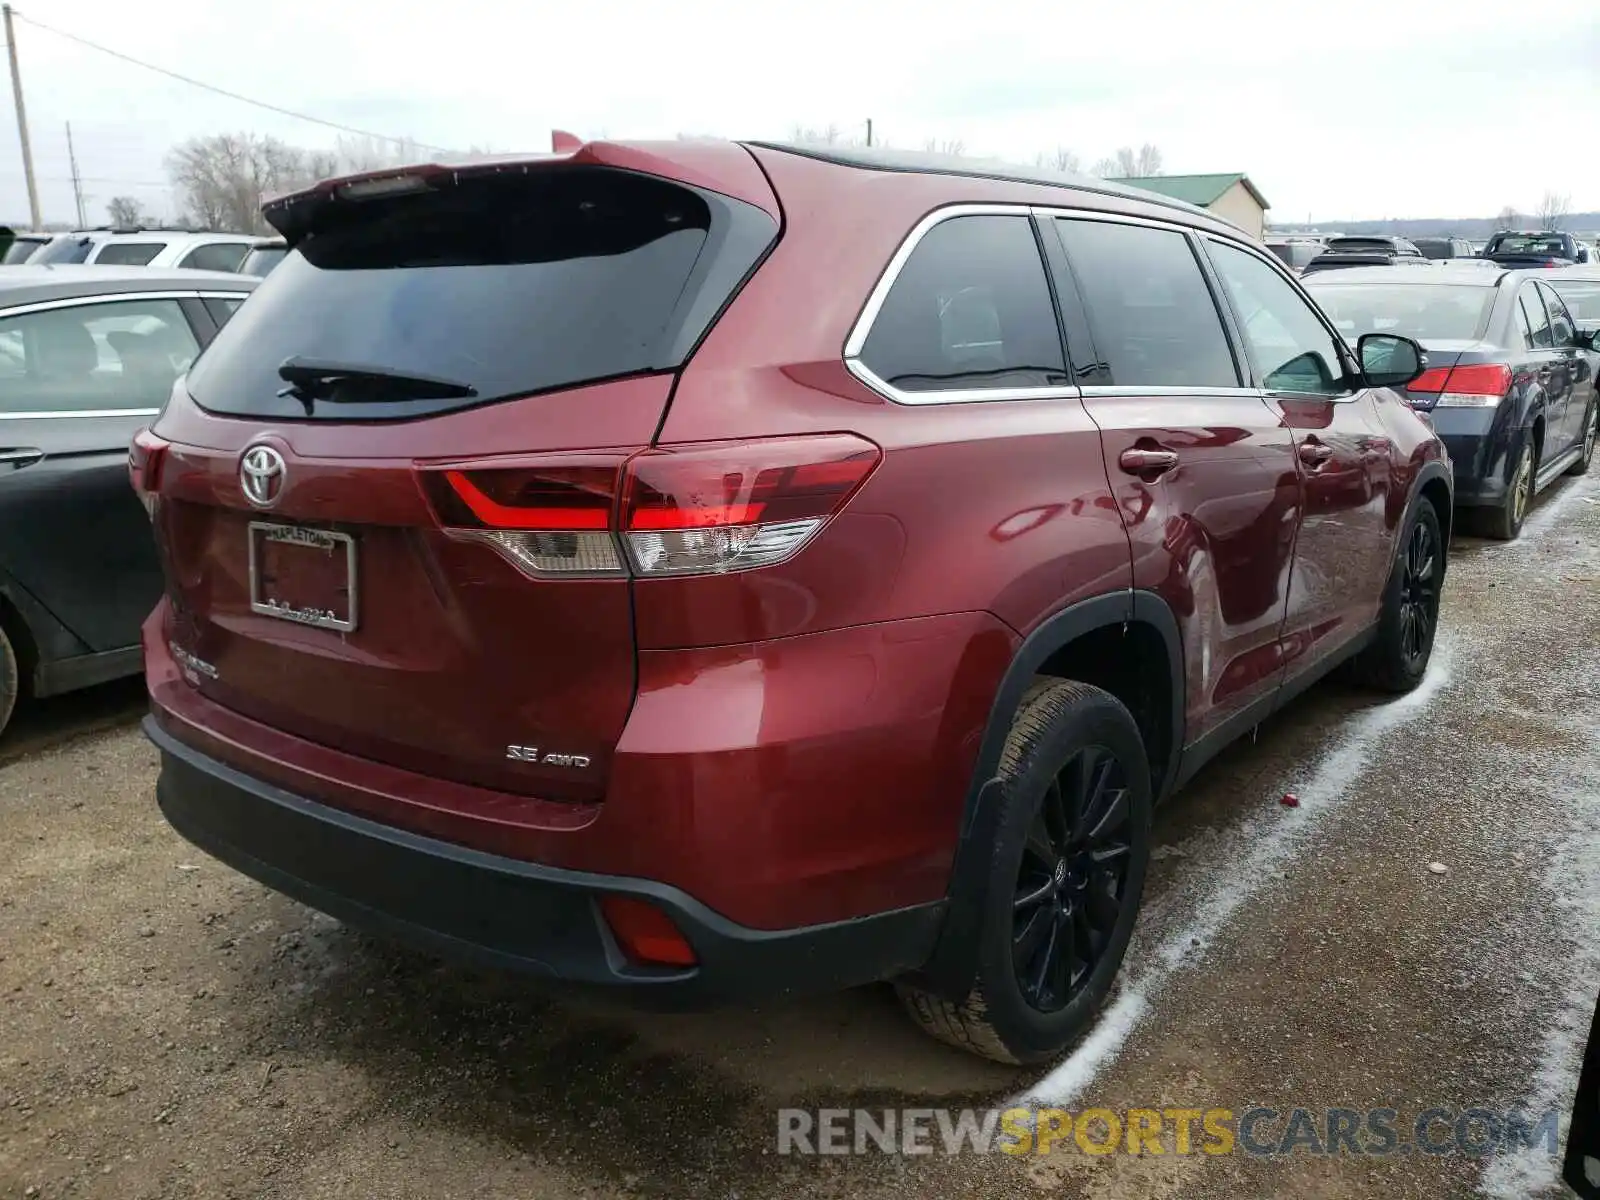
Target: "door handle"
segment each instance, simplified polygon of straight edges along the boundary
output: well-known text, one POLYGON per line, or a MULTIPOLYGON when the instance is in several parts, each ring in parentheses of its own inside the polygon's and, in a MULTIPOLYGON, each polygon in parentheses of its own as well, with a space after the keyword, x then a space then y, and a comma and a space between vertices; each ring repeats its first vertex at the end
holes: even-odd
POLYGON ((1130 448, 1121 453, 1118 460, 1120 468, 1127 473, 1138 475, 1166 472, 1176 466, 1179 461, 1178 453, 1169 450, 1130 448))
POLYGON ((1320 442, 1302 442, 1298 448, 1298 454, 1301 461, 1310 467, 1322 464, 1332 458, 1334 452, 1332 448, 1320 442))
POLYGON ((14 470, 32 465, 42 460, 44 456, 43 451, 35 448, 8 448, 0 450, 0 465, 8 465, 14 470))

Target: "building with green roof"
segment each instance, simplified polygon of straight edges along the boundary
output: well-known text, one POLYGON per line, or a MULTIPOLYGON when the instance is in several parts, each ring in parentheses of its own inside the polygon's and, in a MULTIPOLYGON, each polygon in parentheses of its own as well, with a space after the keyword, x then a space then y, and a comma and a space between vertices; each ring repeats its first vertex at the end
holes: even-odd
POLYGON ((1266 213, 1270 206, 1264 197, 1244 173, 1225 173, 1197 175, 1165 175, 1118 179, 1114 181, 1147 190, 1204 208, 1238 225, 1259 240, 1264 234, 1266 213))

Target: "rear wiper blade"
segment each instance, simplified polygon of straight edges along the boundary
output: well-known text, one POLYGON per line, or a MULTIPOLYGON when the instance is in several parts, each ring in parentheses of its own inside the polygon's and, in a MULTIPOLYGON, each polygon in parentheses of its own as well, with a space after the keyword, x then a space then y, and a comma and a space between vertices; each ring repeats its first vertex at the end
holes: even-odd
POLYGON ((478 391, 474 386, 446 378, 395 371, 381 366, 311 359, 294 356, 285 360, 278 368, 278 375, 291 385, 278 394, 302 400, 309 414, 314 400, 319 399, 337 403, 367 403, 393 399, 444 399, 477 397, 478 391), (340 387, 344 384, 356 384, 353 388, 340 387))

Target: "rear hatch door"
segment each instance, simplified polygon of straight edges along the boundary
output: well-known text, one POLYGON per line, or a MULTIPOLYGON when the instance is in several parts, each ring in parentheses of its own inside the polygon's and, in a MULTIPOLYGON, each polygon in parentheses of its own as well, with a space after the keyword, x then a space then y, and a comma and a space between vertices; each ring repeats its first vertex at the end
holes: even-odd
MULTIPOLYGON (((634 697, 635 667, 629 581, 609 529, 621 464, 655 438, 679 367, 777 234, 777 223, 764 206, 645 171, 621 169, 582 155, 516 169, 426 175, 415 181, 300 197, 277 210, 294 249, 223 329, 175 394, 153 432, 166 439, 156 515, 172 603, 170 636, 191 685, 220 704, 286 733, 416 771, 508 791, 576 799, 595 798, 634 697)), ((730 145, 730 191, 767 189, 747 152, 730 145)))

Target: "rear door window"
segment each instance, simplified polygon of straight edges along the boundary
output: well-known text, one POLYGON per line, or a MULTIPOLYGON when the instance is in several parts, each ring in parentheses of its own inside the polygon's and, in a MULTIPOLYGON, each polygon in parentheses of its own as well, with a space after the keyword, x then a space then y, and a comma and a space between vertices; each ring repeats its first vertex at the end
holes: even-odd
POLYGON ((214 412, 254 416, 346 420, 414 417, 605 379, 677 368, 771 242, 777 225, 752 205, 659 178, 605 168, 551 166, 504 174, 465 175, 407 192, 357 201, 339 200, 313 213, 298 245, 218 334, 187 379, 196 403, 214 412), (311 412, 287 390, 277 368, 291 357, 377 373, 320 388, 311 412), (449 381, 456 395, 420 397, 381 382, 384 374, 449 381))
POLYGON ((1172 230, 1094 220, 1058 218, 1055 224, 1081 292, 1099 356, 1108 365, 1113 385, 1163 387, 1239 387, 1240 380, 1217 307, 1186 235, 1172 230))
POLYGON ((164 242, 106 242, 101 245, 98 253, 94 257, 94 262, 100 265, 146 266, 166 247, 164 242))
POLYGON ((191 365, 200 347, 177 299, 90 302, 0 317, 0 376, 6 379, 0 391, 0 412, 59 412, 109 410, 158 410, 166 401, 177 378, 191 365))
POLYGON ((946 219, 926 232, 893 282, 863 344, 858 360, 884 383, 905 392, 943 392, 1057 386, 1067 381, 1059 331, 1031 218, 1022 215, 973 215, 946 219))

